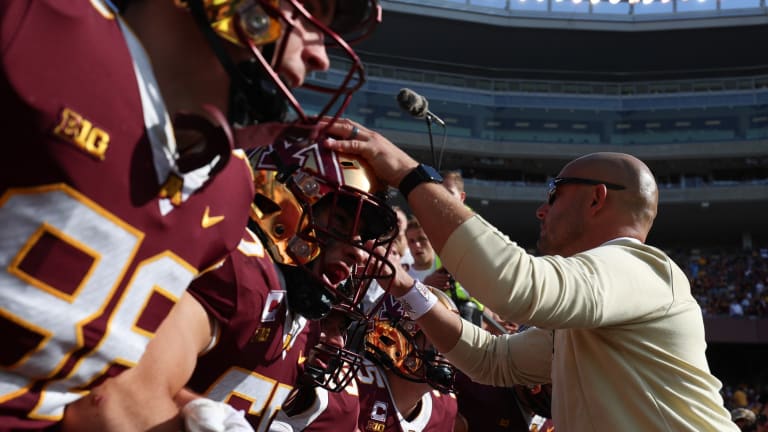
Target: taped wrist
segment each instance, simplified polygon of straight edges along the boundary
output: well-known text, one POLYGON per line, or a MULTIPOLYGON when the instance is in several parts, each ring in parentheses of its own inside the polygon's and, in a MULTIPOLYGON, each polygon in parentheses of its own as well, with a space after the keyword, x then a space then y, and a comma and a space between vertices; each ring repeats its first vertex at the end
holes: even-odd
POLYGON ((428 287, 419 281, 415 281, 414 284, 407 293, 397 299, 402 305, 409 317, 413 320, 418 319, 431 310, 439 299, 432 293, 428 287))

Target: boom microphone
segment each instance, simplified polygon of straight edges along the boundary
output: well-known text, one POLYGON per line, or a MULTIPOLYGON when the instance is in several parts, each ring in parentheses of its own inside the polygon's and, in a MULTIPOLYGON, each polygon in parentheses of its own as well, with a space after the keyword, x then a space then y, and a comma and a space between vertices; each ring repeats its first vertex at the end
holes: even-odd
POLYGON ((402 88, 397 96, 397 101, 401 108, 415 118, 424 118, 436 122, 445 128, 445 122, 433 113, 429 111, 427 99, 421 95, 408 88, 402 88))

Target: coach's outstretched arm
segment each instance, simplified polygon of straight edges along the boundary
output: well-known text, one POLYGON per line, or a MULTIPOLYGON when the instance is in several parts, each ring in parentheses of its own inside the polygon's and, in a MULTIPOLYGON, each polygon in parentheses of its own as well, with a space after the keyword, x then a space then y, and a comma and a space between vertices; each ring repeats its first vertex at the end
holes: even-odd
MULTIPOLYGON (((398 187, 405 176, 415 169, 420 164, 387 139, 378 133, 363 127, 357 123, 344 119, 334 123, 328 131, 331 136, 354 137, 348 140, 327 140, 326 145, 330 148, 342 152, 360 155, 370 163, 380 178, 391 186, 398 187)), ((458 200, 456 200, 441 184, 425 182, 415 187, 406 197, 410 208, 421 224, 432 244, 439 253, 454 230, 468 219, 472 217, 474 213, 458 200)))
POLYGON ((394 280, 381 280, 382 285, 388 287, 389 293, 396 297, 406 310, 411 319, 416 320, 424 333, 440 353, 445 353, 451 350, 457 343, 461 335, 463 327, 463 321, 460 315, 450 310, 430 292, 426 285, 419 283, 411 276, 400 266, 398 257, 390 256, 389 258, 396 271, 394 280))
POLYGON ((553 337, 551 330, 533 328, 522 333, 499 336, 495 336, 465 320, 457 313, 449 309, 424 285, 415 281, 400 265, 397 256, 389 256, 396 270, 395 280, 382 282, 404 307, 412 319, 416 320, 420 328, 438 351, 442 354, 456 367, 472 378, 473 381, 500 386, 510 386, 514 384, 534 384, 550 382, 551 359, 553 337))

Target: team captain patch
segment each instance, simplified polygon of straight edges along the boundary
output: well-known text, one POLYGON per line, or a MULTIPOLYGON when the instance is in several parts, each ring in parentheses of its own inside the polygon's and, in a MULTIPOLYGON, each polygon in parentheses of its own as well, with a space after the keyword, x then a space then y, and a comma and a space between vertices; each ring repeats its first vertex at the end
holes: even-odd
POLYGON ((272 322, 276 320, 278 312, 282 310, 281 305, 283 304, 286 291, 278 290, 273 290, 268 293, 265 303, 261 318, 261 322, 272 322))

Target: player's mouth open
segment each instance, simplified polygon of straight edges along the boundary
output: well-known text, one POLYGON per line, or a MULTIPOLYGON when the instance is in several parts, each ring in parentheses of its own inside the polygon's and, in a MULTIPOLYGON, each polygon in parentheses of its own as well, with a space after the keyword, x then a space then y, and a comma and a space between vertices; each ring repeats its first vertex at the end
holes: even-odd
POLYGON ((348 277, 349 273, 345 268, 339 267, 335 267, 323 273, 323 278, 325 282, 331 286, 335 287, 344 280, 348 277))

